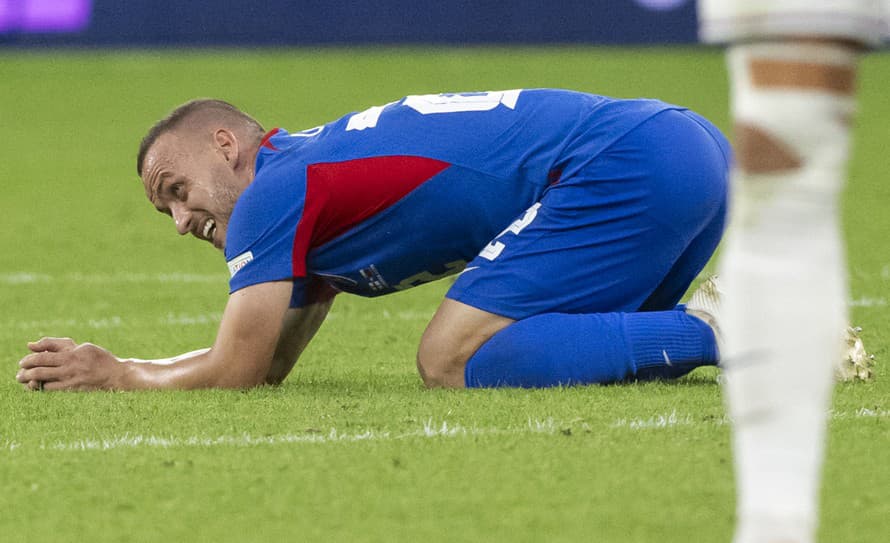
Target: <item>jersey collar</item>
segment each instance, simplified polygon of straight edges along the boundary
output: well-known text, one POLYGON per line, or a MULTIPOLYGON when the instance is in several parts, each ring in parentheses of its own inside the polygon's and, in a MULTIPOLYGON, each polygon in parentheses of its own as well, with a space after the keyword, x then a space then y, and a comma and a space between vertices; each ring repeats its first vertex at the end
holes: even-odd
POLYGON ((276 152, 280 150, 272 143, 271 139, 278 134, 285 133, 281 128, 275 127, 264 135, 259 145, 259 149, 257 153, 255 168, 255 173, 258 172, 270 152, 276 152))

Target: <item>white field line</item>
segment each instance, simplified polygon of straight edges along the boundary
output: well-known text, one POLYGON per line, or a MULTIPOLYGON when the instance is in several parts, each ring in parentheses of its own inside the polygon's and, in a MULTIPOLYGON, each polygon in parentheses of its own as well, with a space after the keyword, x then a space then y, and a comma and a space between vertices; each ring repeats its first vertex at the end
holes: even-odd
MULTIPOLYGON (((447 422, 435 423, 431 420, 427 422, 419 429, 411 431, 394 432, 386 430, 368 430, 357 433, 344 433, 333 428, 326 432, 314 431, 301 434, 284 434, 256 436, 246 433, 238 435, 173 437, 146 436, 125 434, 123 436, 101 439, 85 439, 66 442, 43 443, 35 447, 42 450, 80 451, 131 448, 217 447, 221 446, 236 447, 247 447, 261 445, 310 444, 369 441, 388 441, 417 438, 432 438, 465 436, 527 434, 555 434, 559 428, 551 418, 543 421, 529 420, 526 426, 508 429, 467 427, 447 422)), ((12 451, 29 447, 15 441, 0 441, 0 450, 12 451)))
POLYGON ((221 320, 222 313, 191 314, 179 313, 168 313, 167 315, 153 319, 127 319, 117 316, 84 319, 64 318, 29 320, 9 320, 0 324, 5 329, 15 329, 28 331, 33 330, 47 330, 65 328, 79 328, 100 329, 117 328, 125 326, 131 326, 136 327, 152 325, 161 326, 173 326, 177 327, 190 326, 217 325, 221 320))
MULTIPOLYGON (((692 415, 688 414, 684 415, 678 415, 675 410, 669 413, 653 415, 653 416, 645 419, 641 418, 634 418, 628 419, 624 418, 618 419, 610 425, 613 428, 627 428, 632 430, 651 429, 665 428, 677 426, 692 426, 700 423, 695 421, 692 415)), ((727 423, 729 419, 725 416, 713 422, 721 425, 727 423)))
MULTIPOLYGON (((729 424, 731 420, 728 415, 705 421, 695 419, 693 415, 689 414, 683 415, 673 411, 669 413, 657 414, 647 418, 618 419, 611 424, 611 428, 627 428, 633 430, 660 429, 678 426, 692 426, 709 424, 718 426, 729 424)), ((830 410, 829 416, 831 420, 843 420, 867 418, 885 418, 890 417, 890 410, 882 408, 866 408, 862 407, 851 412, 830 410)))
POLYGON ((168 273, 146 273, 126 272, 104 273, 88 273, 74 272, 54 275, 32 272, 21 271, 0 273, 0 284, 12 286, 17 285, 55 283, 101 284, 120 283, 216 283, 224 285, 228 283, 228 274, 201 274, 176 272, 168 273))
MULTIPOLYGON (((121 283, 171 283, 175 284, 206 283, 228 284, 228 277, 223 274, 202 274, 175 272, 169 273, 145 273, 127 272, 105 273, 91 273, 74 272, 57 275, 52 275, 41 273, 21 271, 0 273, 0 285, 13 286, 40 283, 60 283, 98 284, 121 283)), ((422 318, 429 318, 429 313, 424 311, 399 311, 394 313, 384 310, 374 318, 405 320, 412 320, 422 318)), ((885 297, 860 296, 849 301, 849 305, 855 307, 882 307, 888 305, 885 297)), ((890 267, 881 273, 890 277, 890 267)))
MULTIPOLYGON (((101 284, 126 283, 170 283, 174 284, 217 283, 223 285, 228 284, 228 277, 223 274, 202 274, 175 272, 169 273, 138 273, 134 272, 90 273, 74 272, 56 275, 25 271, 0 273, 0 285, 13 286, 21 285, 54 283, 101 284)), ((431 316, 431 312, 406 310, 393 313, 386 309, 378 314, 373 315, 373 319, 414 320, 428 320, 431 316)), ((884 307, 888 305, 885 297, 860 296, 849 300, 850 307, 884 307)), ((890 265, 883 267, 881 274, 883 278, 890 278, 890 265)), ((340 318, 336 313, 332 313, 328 318, 340 318)), ((204 324, 202 321, 194 324, 204 324)), ((193 324, 188 322, 180 324, 193 324)))
POLYGON ((850 300, 849 305, 852 307, 882 307, 887 306, 887 300, 882 297, 875 297, 863 296, 861 297, 850 300))
POLYGON ((122 326, 124 322, 122 318, 118 316, 110 316, 105 318, 95 319, 76 319, 70 318, 66 319, 62 318, 23 321, 11 320, 2 323, 2 326, 7 329, 31 330, 36 329, 40 330, 45 329, 53 329, 71 327, 79 327, 95 329, 99 329, 114 328, 122 326))
POLYGON ((11 273, 4 273, 0 274, 0 284, 9 285, 16 285, 36 283, 44 283, 52 281, 49 275, 36 273, 24 272, 13 272, 11 273))
MULTIPOLYGON (((132 319, 115 315, 98 318, 79 319, 71 318, 62 318, 27 320, 12 320, 0 321, 0 326, 7 330, 12 329, 25 331, 42 330, 50 330, 64 328, 80 328, 99 329, 118 328, 126 326, 134 327, 153 326, 169 326, 176 327, 218 325, 222 316, 222 312, 211 312, 194 314, 186 313, 168 313, 164 316, 151 319, 141 318, 132 319)), ((333 311, 326 319, 331 320, 346 320, 369 321, 391 320, 413 322, 427 322, 432 316, 433 311, 423 311, 407 310, 394 312, 385 310, 369 311, 347 315, 333 311)))
MULTIPOLYGON (((489 428, 467 427, 445 421, 439 422, 427 421, 420 429, 398 432, 383 430, 368 430, 356 433, 345 433, 332 428, 326 432, 316 431, 298 434, 291 433, 257 436, 246 433, 233 435, 169 437, 136 434, 100 439, 85 439, 28 445, 9 439, 0 441, 0 452, 32 449, 66 451, 104 451, 118 449, 157 448, 200 448, 269 446, 358 442, 367 441, 392 441, 410 439, 425 439, 473 436, 536 435, 571 434, 573 429, 583 431, 597 431, 596 427, 577 421, 556 421, 549 418, 542 420, 529 419, 524 426, 509 428, 489 428)), ((607 428, 636 431, 665 429, 681 426, 713 425, 718 426, 727 424, 730 420, 726 416, 710 420, 696 420, 692 414, 680 414, 673 412, 657 414, 647 418, 617 419, 607 428)), ((860 408, 853 411, 831 411, 832 420, 852 420, 882 418, 890 417, 890 410, 882 408, 860 408)))
MULTIPOLYGON (((75 272, 53 275, 42 273, 26 271, 0 273, 0 285, 12 286, 39 283, 64 283, 97 284, 122 283, 178 283, 182 284, 197 283, 211 283, 228 284, 228 276, 224 274, 202 274, 178 272, 162 273, 117 272, 107 273, 89 273, 75 272)), ((854 307, 887 306, 887 300, 883 297, 862 296, 849 300, 849 304, 854 307)), ((413 315, 427 317, 427 312, 409 311, 401 311, 394 314, 384 310, 381 317, 387 319, 410 320, 413 315)), ((882 268, 881 276, 885 279, 890 279, 890 264, 882 268)))

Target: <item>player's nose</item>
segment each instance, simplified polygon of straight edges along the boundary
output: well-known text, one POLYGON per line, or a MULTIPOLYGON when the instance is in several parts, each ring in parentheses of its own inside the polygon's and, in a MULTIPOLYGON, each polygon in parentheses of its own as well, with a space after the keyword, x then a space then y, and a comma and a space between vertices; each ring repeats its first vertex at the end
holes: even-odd
POLYGON ((181 204, 171 206, 171 211, 177 231, 181 235, 188 234, 191 230, 192 215, 190 211, 181 204))

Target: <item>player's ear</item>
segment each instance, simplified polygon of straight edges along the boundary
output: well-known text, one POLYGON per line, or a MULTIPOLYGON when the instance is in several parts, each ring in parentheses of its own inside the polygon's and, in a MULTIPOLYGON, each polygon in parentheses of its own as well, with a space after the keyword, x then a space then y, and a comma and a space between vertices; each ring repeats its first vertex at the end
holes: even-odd
POLYGON ((213 139, 215 147, 222 155, 226 161, 233 169, 237 166, 239 147, 237 139, 232 131, 223 128, 215 130, 213 135, 213 139))

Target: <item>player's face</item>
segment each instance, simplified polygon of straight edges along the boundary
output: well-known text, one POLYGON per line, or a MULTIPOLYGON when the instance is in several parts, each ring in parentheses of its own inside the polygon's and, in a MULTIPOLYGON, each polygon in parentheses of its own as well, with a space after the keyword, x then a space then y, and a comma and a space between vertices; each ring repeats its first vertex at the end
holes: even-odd
POLYGON ((210 242, 218 249, 224 250, 228 223, 236 201, 251 179, 241 179, 223 153, 211 143, 188 141, 170 132, 158 138, 145 157, 142 180, 148 197, 157 210, 171 216, 179 233, 183 235, 190 233, 200 239, 210 242))

